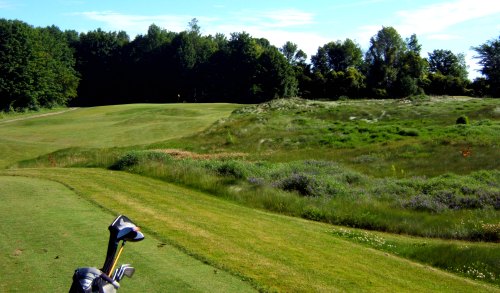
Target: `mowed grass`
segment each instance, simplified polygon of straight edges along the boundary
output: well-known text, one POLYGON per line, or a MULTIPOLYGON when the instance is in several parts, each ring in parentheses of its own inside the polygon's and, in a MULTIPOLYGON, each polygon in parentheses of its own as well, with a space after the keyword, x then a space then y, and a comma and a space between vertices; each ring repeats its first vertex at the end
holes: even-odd
MULTIPOLYGON (((0 203, 2 207, 0 231, 0 273, 1 277, 0 292, 67 292, 71 284, 71 278, 74 270, 78 267, 94 266, 99 268, 103 264, 109 235, 107 228, 116 215, 104 210, 82 198, 62 184, 47 180, 23 177, 0 176, 0 203)), ((127 244, 119 263, 131 263, 138 269, 132 279, 124 278, 120 292, 253 292, 253 288, 242 280, 223 271, 214 272, 214 268, 191 257, 146 233, 146 239, 139 243, 127 244)))
MULTIPOLYGON (((74 256, 70 262, 74 265, 88 264, 90 260, 101 262, 92 255, 98 247, 103 251, 105 244, 91 240, 106 237, 95 235, 96 226, 106 225, 112 217, 96 206, 102 207, 113 214, 124 213, 140 224, 148 236, 173 245, 219 269, 224 269, 249 281, 256 287, 263 290, 289 292, 339 292, 343 291, 358 292, 378 291, 405 292, 498 292, 498 288, 459 277, 348 241, 330 225, 268 213, 248 208, 195 191, 137 175, 100 169, 53 169, 22 169, 1 171, 2 175, 25 176, 60 182, 72 190, 44 181, 32 182, 32 189, 42 186, 38 196, 45 195, 54 189, 62 193, 60 204, 31 200, 25 183, 6 188, 11 197, 6 202, 10 204, 6 218, 11 220, 9 226, 2 222, 2 234, 15 233, 13 227, 20 229, 19 240, 2 242, 3 251, 26 247, 19 245, 39 236, 54 237, 45 235, 29 221, 44 222, 49 229, 61 224, 60 230, 55 233, 57 240, 64 238, 65 225, 70 225, 69 246, 78 247, 73 250, 62 244, 48 246, 48 263, 44 263, 35 257, 26 259, 24 265, 32 269, 38 264, 48 264, 74 256), (49 205, 55 205, 56 212, 51 213, 46 211, 49 205), (94 250, 85 251, 82 247, 96 245, 94 250), (82 235, 74 235, 85 222, 82 235), (33 217, 27 214, 33 210, 41 217, 33 217), (21 211, 15 213, 16 206, 26 205, 21 211), (74 194, 94 203, 90 205, 74 194), (74 211, 71 205, 80 202, 74 211), (86 244, 77 243, 84 238, 86 244), (61 256, 56 261, 54 254, 61 256)), ((163 281, 164 269, 169 269, 163 258, 169 255, 143 253, 151 257, 151 261, 141 262, 140 251, 146 251, 146 242, 130 245, 126 257, 138 254, 136 258, 128 258, 137 268, 138 274, 131 280, 125 280, 124 290, 135 282, 163 281)), ((9 253, 6 258, 12 263, 8 266, 2 266, 3 276, 16 265, 16 257, 9 253)), ((65 271, 64 280, 69 283, 70 271, 56 268, 54 275, 60 278, 61 271, 65 271)), ((35 180, 1 177, 4 182, 26 181, 35 180)), ((8 282, 22 282, 25 276, 11 274, 13 279, 8 282)), ((207 282, 201 291, 212 292, 217 289, 207 282)), ((153 291, 168 292, 171 288, 159 287, 153 291)), ((181 261, 172 265, 185 267, 190 265, 181 261)), ((46 266, 38 272, 47 273, 46 266)), ((190 291, 181 289, 171 291, 190 291)))
POLYGON ((159 105, 136 104, 130 105, 107 106, 90 108, 81 108, 55 115, 31 119, 30 115, 24 115, 10 119, 0 120, 0 153, 4 154, 0 158, 0 168, 4 168, 19 161, 32 158, 61 149, 73 147, 101 148, 120 147, 148 144, 160 141, 169 140, 195 134, 221 118, 226 117, 235 109, 241 106, 230 104, 163 104, 159 105), (9 121, 16 119, 22 120, 9 121))

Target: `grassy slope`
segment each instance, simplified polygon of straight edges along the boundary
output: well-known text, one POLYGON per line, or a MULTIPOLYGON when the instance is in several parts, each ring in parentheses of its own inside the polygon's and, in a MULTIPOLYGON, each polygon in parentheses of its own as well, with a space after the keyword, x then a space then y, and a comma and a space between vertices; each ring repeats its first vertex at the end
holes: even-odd
MULTIPOLYGON (((409 292, 422 291, 461 292, 498 291, 493 287, 477 283, 346 241, 334 234, 332 226, 263 212, 243 207, 197 192, 155 180, 121 172, 115 172, 98 169, 31 169, 2 171, 2 175, 18 175, 48 179, 63 183, 81 196, 105 207, 114 213, 125 213, 144 227, 147 234, 154 234, 161 241, 169 242, 210 263, 251 279, 259 286, 282 291, 321 291, 325 292, 346 291, 374 291, 409 292)), ((86 217, 99 218, 104 212, 86 207, 83 211, 67 211, 71 216, 82 220, 86 217)), ((144 263, 137 263, 133 262, 142 276, 152 276, 159 271, 143 268, 144 263)), ((74 195, 66 194, 65 200, 70 201, 74 195)), ((163 263, 163 255, 154 261, 163 263)), ((46 218, 59 222, 49 214, 46 218)), ((35 210, 40 207, 35 206, 27 205, 35 210)), ((207 286, 206 291, 214 289, 207 286)), ((47 189, 54 185, 47 184, 47 189)))
MULTIPOLYGON (((0 285, 0 292, 68 292, 73 271, 77 266, 101 266, 104 260, 108 235, 107 227, 115 216, 84 200, 66 187, 53 181, 22 177, 0 176, 0 200, 2 207, 0 232, 1 236, 0 241, 0 273, 2 281, 0 285)), ((252 286, 222 271, 215 274, 212 267, 190 257, 169 245, 162 244, 150 235, 142 242, 127 245, 120 261, 131 263, 138 268, 134 279, 123 279, 121 292, 206 292, 208 287, 213 292, 253 292, 252 286)))
POLYGON ((177 138, 200 131, 220 118, 228 116, 239 105, 221 104, 177 104, 157 105, 135 104, 133 105, 124 105, 77 109, 66 113, 34 119, 19 120, 11 123, 0 122, 0 153, 4 154, 0 159, 0 168, 6 167, 20 160, 32 158, 63 148, 76 147, 115 147, 139 145, 177 138))
POLYGON ((314 102, 298 100, 280 100, 241 109, 228 118, 210 127, 200 135, 186 139, 184 144, 189 145, 196 151, 204 151, 201 147, 215 146, 221 151, 231 151, 248 152, 256 158, 276 161, 307 160, 315 159, 336 161, 369 175, 377 177, 396 176, 400 177, 423 176, 434 176, 450 172, 461 174, 467 174, 473 171, 495 169, 499 167, 500 156, 498 141, 500 141, 500 99, 486 99, 444 98, 420 102, 410 103, 397 100, 373 100, 330 102, 314 102), (472 123, 468 126, 456 125, 456 118, 466 114, 472 123), (461 150, 472 148, 472 155, 469 159, 462 156, 461 150))

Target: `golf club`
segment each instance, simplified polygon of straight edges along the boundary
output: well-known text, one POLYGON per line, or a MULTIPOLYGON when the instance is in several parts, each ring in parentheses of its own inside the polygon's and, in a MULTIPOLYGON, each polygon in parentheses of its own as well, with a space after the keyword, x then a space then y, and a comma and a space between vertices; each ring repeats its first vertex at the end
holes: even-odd
POLYGON ((140 230, 127 216, 119 215, 108 228, 110 234, 105 261, 102 270, 92 267, 78 268, 73 275, 73 281, 69 293, 90 293, 94 292, 105 293, 114 293, 120 286, 119 281, 125 276, 132 277, 136 269, 129 264, 124 264, 115 270, 119 258, 123 252, 124 246, 127 241, 136 242, 144 239, 144 235, 138 230, 140 230), (122 243, 120 249, 118 247, 121 240, 122 243))

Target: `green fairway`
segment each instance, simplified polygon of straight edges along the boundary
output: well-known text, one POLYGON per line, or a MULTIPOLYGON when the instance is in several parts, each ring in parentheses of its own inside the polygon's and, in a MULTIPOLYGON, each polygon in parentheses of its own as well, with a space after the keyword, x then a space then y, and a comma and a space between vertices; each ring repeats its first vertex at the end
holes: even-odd
MULTIPOLYGON (((90 205, 60 185, 37 180, 2 177, 12 198, 24 193, 29 198, 29 192, 22 192, 28 183, 15 186, 16 181, 25 181, 41 188, 37 192, 48 193, 53 187, 64 194, 56 215, 42 212, 45 204, 35 201, 22 210, 37 210, 52 222, 52 226, 62 225, 55 234, 64 234, 65 229, 63 223, 70 221, 73 228, 67 237, 76 245, 77 238, 102 237, 85 229, 82 235, 74 235, 81 224, 91 222, 87 229, 94 231, 97 224, 104 225, 113 217, 97 208, 97 204, 115 214, 125 213, 145 228, 145 233, 155 234, 160 241, 170 243, 219 268, 223 268, 251 280, 257 287, 287 292, 298 291, 318 291, 325 292, 348 291, 382 291, 403 292, 428 291, 451 292, 469 292, 498 291, 493 287, 481 284, 352 243, 334 235, 332 226, 263 212, 247 208, 194 191, 132 174, 95 169, 32 169, 1 171, 5 175, 17 175, 42 178, 57 181, 69 187, 84 199, 88 199, 96 205, 90 205), (74 211, 70 209, 60 213, 63 207, 69 205, 68 201, 79 203, 74 211), (105 218, 99 222, 92 219, 105 218)), ((168 255, 146 253, 146 243, 131 244, 127 255, 137 268, 137 282, 146 282, 153 279, 163 282, 167 277, 158 277, 161 268, 165 268, 164 257, 168 255), (151 257, 152 261, 140 262, 142 252, 151 257)), ((32 226, 25 227, 22 220, 30 217, 11 210, 6 218, 18 219, 11 225, 2 225, 2 230, 18 225, 17 229, 24 232, 32 226)), ((50 246, 50 262, 53 254, 60 255, 62 260, 74 255, 68 244, 58 243, 68 251, 64 253, 50 246)), ((88 256, 80 255, 76 263, 86 260, 100 261, 90 251, 88 256)), ((103 249, 104 244, 92 241, 87 245, 96 245, 94 250, 103 249)), ((180 261, 175 264, 182 270, 191 266, 180 261)), ((23 201, 9 199, 10 204, 23 205, 23 201)), ((206 284, 202 291, 211 292, 215 289, 206 284)), ((9 241, 2 246, 15 250, 14 246, 9 241)), ((32 236, 23 235, 20 241, 29 241, 32 236)), ((43 261, 36 258, 29 258, 30 264, 43 261)), ((71 269, 67 268, 65 275, 71 275, 71 269)), ((135 281, 124 280, 131 286, 135 281)), ((153 251, 158 242, 151 243, 153 251)), ((12 253, 9 258, 16 260, 12 253)), ((80 244, 78 251, 84 246, 80 244)))
MULTIPOLYGON (((66 187, 56 182, 33 178, 0 176, 0 202, 2 207, 0 233, 1 237, 0 242, 0 274, 2 278, 0 285, 0 292, 68 292, 73 272, 77 267, 93 266, 99 267, 103 264, 109 235, 106 227, 114 220, 115 214, 103 210, 85 200, 66 187)), ((250 285, 222 271, 214 272, 214 268, 199 261, 146 233, 146 239, 139 243, 127 244, 120 260, 124 263, 132 263, 138 270, 132 279, 125 278, 122 282, 123 287, 119 292, 249 292, 254 291, 250 285)))
POLYGON ((85 147, 96 148, 141 145, 195 134, 221 118, 228 116, 239 105, 221 104, 167 104, 157 105, 135 104, 129 105, 109 106, 77 109, 59 114, 31 119, 23 116, 12 122, 6 123, 7 121, 0 122, 0 151, 3 155, 0 159, 0 168, 5 167, 20 160, 32 158, 63 148, 76 147, 85 147))

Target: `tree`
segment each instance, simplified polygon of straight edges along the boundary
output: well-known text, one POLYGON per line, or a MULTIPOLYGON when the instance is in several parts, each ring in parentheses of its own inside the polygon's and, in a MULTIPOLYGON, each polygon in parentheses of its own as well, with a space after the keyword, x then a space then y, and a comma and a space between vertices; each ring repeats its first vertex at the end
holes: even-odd
POLYGON ((201 26, 200 28, 198 19, 194 18, 188 23, 188 29, 189 33, 191 33, 199 36, 200 34, 201 36, 201 26))
POLYGON ((440 73, 445 76, 451 76, 463 79, 467 79, 468 74, 467 67, 464 54, 455 55, 452 51, 448 50, 435 50, 429 54, 428 63, 429 61, 429 71, 432 73, 440 73))
POLYGON ((298 48, 297 44, 287 41, 279 50, 285 57, 288 62, 292 65, 295 66, 295 65, 304 64, 307 58, 307 54, 303 51, 299 49, 298 48))
POLYGON ((418 41, 417 37, 414 33, 410 38, 406 39, 407 50, 404 53, 401 59, 398 75, 398 80, 396 88, 395 86, 396 95, 399 96, 404 97, 423 93, 422 84, 423 86, 425 75, 427 68, 427 61, 420 56, 421 46, 418 41))
POLYGON ((317 54, 311 57, 311 61, 313 65, 313 70, 315 73, 312 78, 317 80, 314 82, 317 87, 325 87, 322 89, 318 89, 312 90, 320 93, 323 98, 335 99, 341 96, 359 97, 362 88, 364 88, 364 76, 360 70, 363 64, 362 51, 359 45, 347 38, 345 41, 330 42, 318 48, 317 54))
POLYGON ((329 43, 318 49, 318 53, 311 58, 315 70, 320 71, 323 75, 331 71, 346 71, 350 66, 359 70, 363 62, 362 55, 362 51, 359 45, 347 38, 344 42, 338 41, 329 43))
POLYGON ((479 64, 482 65, 482 69, 479 71, 486 77, 486 83, 489 88, 488 93, 495 97, 500 97, 500 37, 497 39, 491 40, 477 47, 473 48, 478 54, 477 59, 479 59, 479 64))
POLYGON ((8 111, 14 109, 37 109, 41 107, 51 107, 65 104, 76 95, 76 88, 78 84, 78 77, 73 68, 74 61, 71 50, 68 46, 66 37, 58 28, 54 26, 43 29, 39 28, 34 28, 23 22, 0 19, 0 108, 8 111))
POLYGON ((280 53, 278 49, 273 46, 269 46, 264 51, 259 58, 258 62, 259 62, 257 83, 262 93, 258 100, 268 100, 274 98, 287 98, 296 96, 298 83, 292 68, 285 57, 280 53))
POLYGON ((469 94, 468 88, 470 84, 468 77, 467 66, 465 60, 465 56, 462 54, 455 55, 451 50, 435 50, 431 53, 429 53, 428 64, 429 62, 429 73, 428 78, 430 82, 426 90, 427 93, 441 95, 462 95, 469 94))
POLYGON ((73 51, 69 48, 65 34, 55 26, 44 28, 37 28, 35 33, 37 42, 34 42, 34 47, 38 53, 31 64, 30 68, 36 74, 35 83, 37 84, 38 96, 38 104, 43 107, 49 107, 61 105, 66 105, 69 100, 77 96, 77 88, 79 81, 77 74, 74 68, 75 64, 75 60, 73 56, 73 51))
POLYGON ((366 54, 365 59, 368 65, 368 84, 369 86, 377 97, 400 97, 400 92, 398 84, 399 73, 407 48, 405 43, 397 31, 392 27, 383 27, 375 36, 370 39, 370 47, 366 54))

